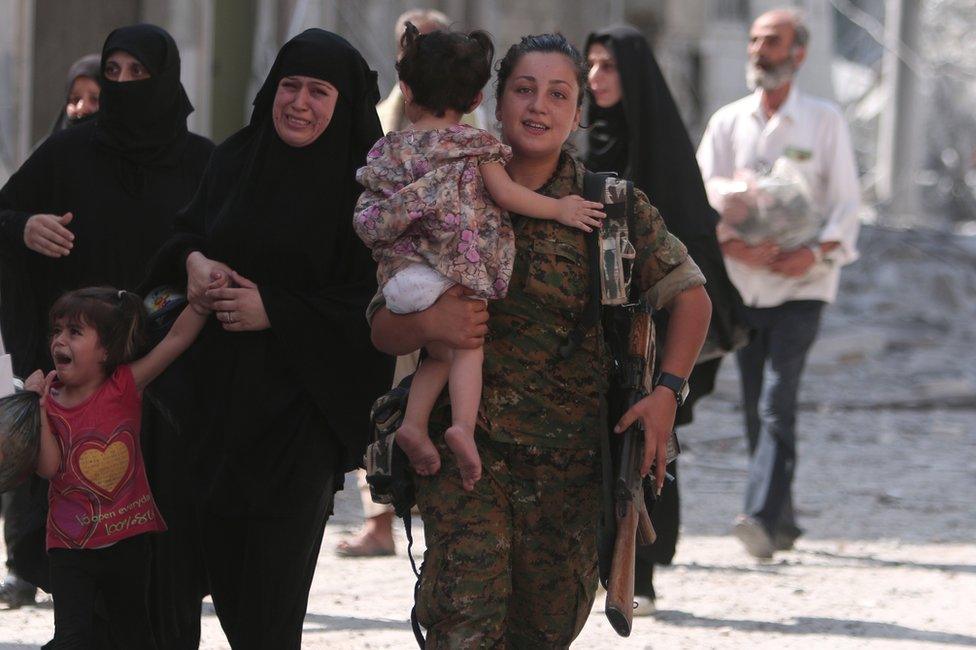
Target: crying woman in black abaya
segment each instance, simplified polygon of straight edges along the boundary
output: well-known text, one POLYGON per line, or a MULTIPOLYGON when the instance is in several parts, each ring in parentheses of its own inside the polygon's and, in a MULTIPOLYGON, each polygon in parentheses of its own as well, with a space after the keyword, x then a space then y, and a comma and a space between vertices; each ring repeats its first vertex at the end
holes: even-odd
POLYGON ((152 263, 151 285, 186 282, 189 303, 216 313, 187 355, 192 367, 185 380, 197 386, 187 440, 204 563, 216 612, 231 648, 299 649, 308 595, 327 518, 344 473, 358 464, 366 445, 370 402, 389 388, 393 361, 372 347, 364 311, 376 291, 375 268, 370 252, 353 232, 352 213, 361 189, 354 174, 382 133, 375 108, 378 95, 375 76, 359 53, 339 35, 311 28, 284 44, 256 98, 250 123, 217 147, 197 195, 178 220, 176 232, 152 263))

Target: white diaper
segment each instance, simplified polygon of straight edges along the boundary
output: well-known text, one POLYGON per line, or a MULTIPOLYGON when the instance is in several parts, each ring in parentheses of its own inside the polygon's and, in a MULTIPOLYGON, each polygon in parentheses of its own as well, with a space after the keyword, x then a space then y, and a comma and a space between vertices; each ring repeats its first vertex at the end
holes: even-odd
POLYGON ((456 283, 425 264, 413 264, 398 272, 383 286, 383 293, 387 307, 392 313, 401 314, 413 313, 425 310, 429 307, 448 289, 456 283))

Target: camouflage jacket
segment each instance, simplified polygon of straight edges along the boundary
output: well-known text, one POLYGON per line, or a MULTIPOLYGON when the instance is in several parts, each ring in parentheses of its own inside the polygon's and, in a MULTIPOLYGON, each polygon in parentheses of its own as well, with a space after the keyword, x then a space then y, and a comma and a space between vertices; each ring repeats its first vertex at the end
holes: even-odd
MULTIPOLYGON (((508 296, 489 303, 489 332, 486 340, 480 425, 491 438, 500 442, 568 449, 594 449, 606 425, 600 420, 601 404, 608 386, 609 358, 599 326, 589 332, 579 349, 567 359, 560 358, 557 350, 584 311, 589 291, 588 263, 584 233, 552 221, 511 215, 516 241, 516 255, 508 296)), ((634 227, 629 236, 637 251, 632 280, 657 308, 688 288, 704 285, 705 279, 681 242, 667 231, 662 218, 643 193, 636 189, 634 227)), ((552 177, 538 192, 553 198, 582 193, 584 166, 564 152, 552 177)), ((432 415, 430 431, 434 436, 450 422, 449 405, 444 395, 432 415)), ((381 293, 370 307, 370 316, 382 303, 381 293)))
MULTIPOLYGON (((511 215, 516 235, 516 260, 507 297, 489 303, 490 319, 484 362, 481 424, 491 438, 501 442, 571 449, 594 448, 606 424, 600 421, 601 402, 608 386, 609 358, 599 326, 590 331, 580 348, 566 360, 556 351, 580 318, 589 294, 588 260, 583 232, 552 221, 511 215)), ((633 280, 658 308, 685 289, 704 284, 704 277, 688 256, 685 246, 667 231, 662 218, 643 193, 636 191, 634 230, 629 236, 637 251, 633 280)), ((582 193, 584 166, 564 153, 553 176, 538 192, 553 198, 582 193)))

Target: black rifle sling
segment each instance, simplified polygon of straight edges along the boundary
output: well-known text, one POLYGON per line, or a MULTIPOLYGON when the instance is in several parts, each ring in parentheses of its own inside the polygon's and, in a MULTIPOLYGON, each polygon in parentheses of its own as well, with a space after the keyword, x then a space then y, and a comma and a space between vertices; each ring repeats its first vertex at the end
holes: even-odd
POLYGON ((407 508, 402 516, 408 542, 407 553, 414 573, 417 579, 414 588, 414 603, 411 609, 410 616, 410 620, 415 639, 420 649, 425 650, 426 646, 425 638, 417 616, 416 603, 419 596, 421 575, 416 566, 412 553, 413 540, 412 533, 411 509, 407 508))
MULTIPOLYGON (((600 320, 601 292, 599 237, 599 229, 595 228, 592 232, 586 234, 585 239, 587 248, 589 293, 588 300, 579 320, 558 349, 559 356, 564 359, 569 358, 581 344, 587 333, 600 320)), ((603 203, 604 199, 606 182, 614 174, 585 171, 584 178, 583 196, 586 200, 603 203)), ((609 215, 616 209, 622 209, 618 204, 605 206, 605 211, 609 215)))

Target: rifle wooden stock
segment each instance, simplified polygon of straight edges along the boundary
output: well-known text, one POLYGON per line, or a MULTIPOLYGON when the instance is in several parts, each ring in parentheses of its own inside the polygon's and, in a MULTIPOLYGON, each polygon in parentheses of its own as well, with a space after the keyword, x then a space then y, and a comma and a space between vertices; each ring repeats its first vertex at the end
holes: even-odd
MULTIPOLYGON (((613 471, 613 492, 616 533, 608 580, 605 613, 610 624, 620 636, 628 637, 632 629, 634 601, 636 547, 653 543, 656 537, 644 500, 643 479, 640 472, 644 453, 644 430, 640 420, 636 420, 623 432, 613 471)), ((654 366, 655 342, 654 324, 651 316, 653 309, 642 300, 635 307, 631 314, 626 351, 615 350, 614 354, 619 366, 619 382, 625 393, 623 409, 630 408, 648 394, 654 366)))
POLYGON ((639 516, 635 504, 631 503, 626 508, 625 514, 621 518, 618 512, 617 531, 606 597, 605 612, 608 620, 616 632, 621 636, 627 637, 631 634, 634 603, 636 540, 639 516))
POLYGON ((649 545, 654 543, 656 539, 656 533, 653 527, 651 520, 647 511, 646 504, 642 495, 638 502, 638 516, 637 539, 638 543, 643 546, 649 545))

